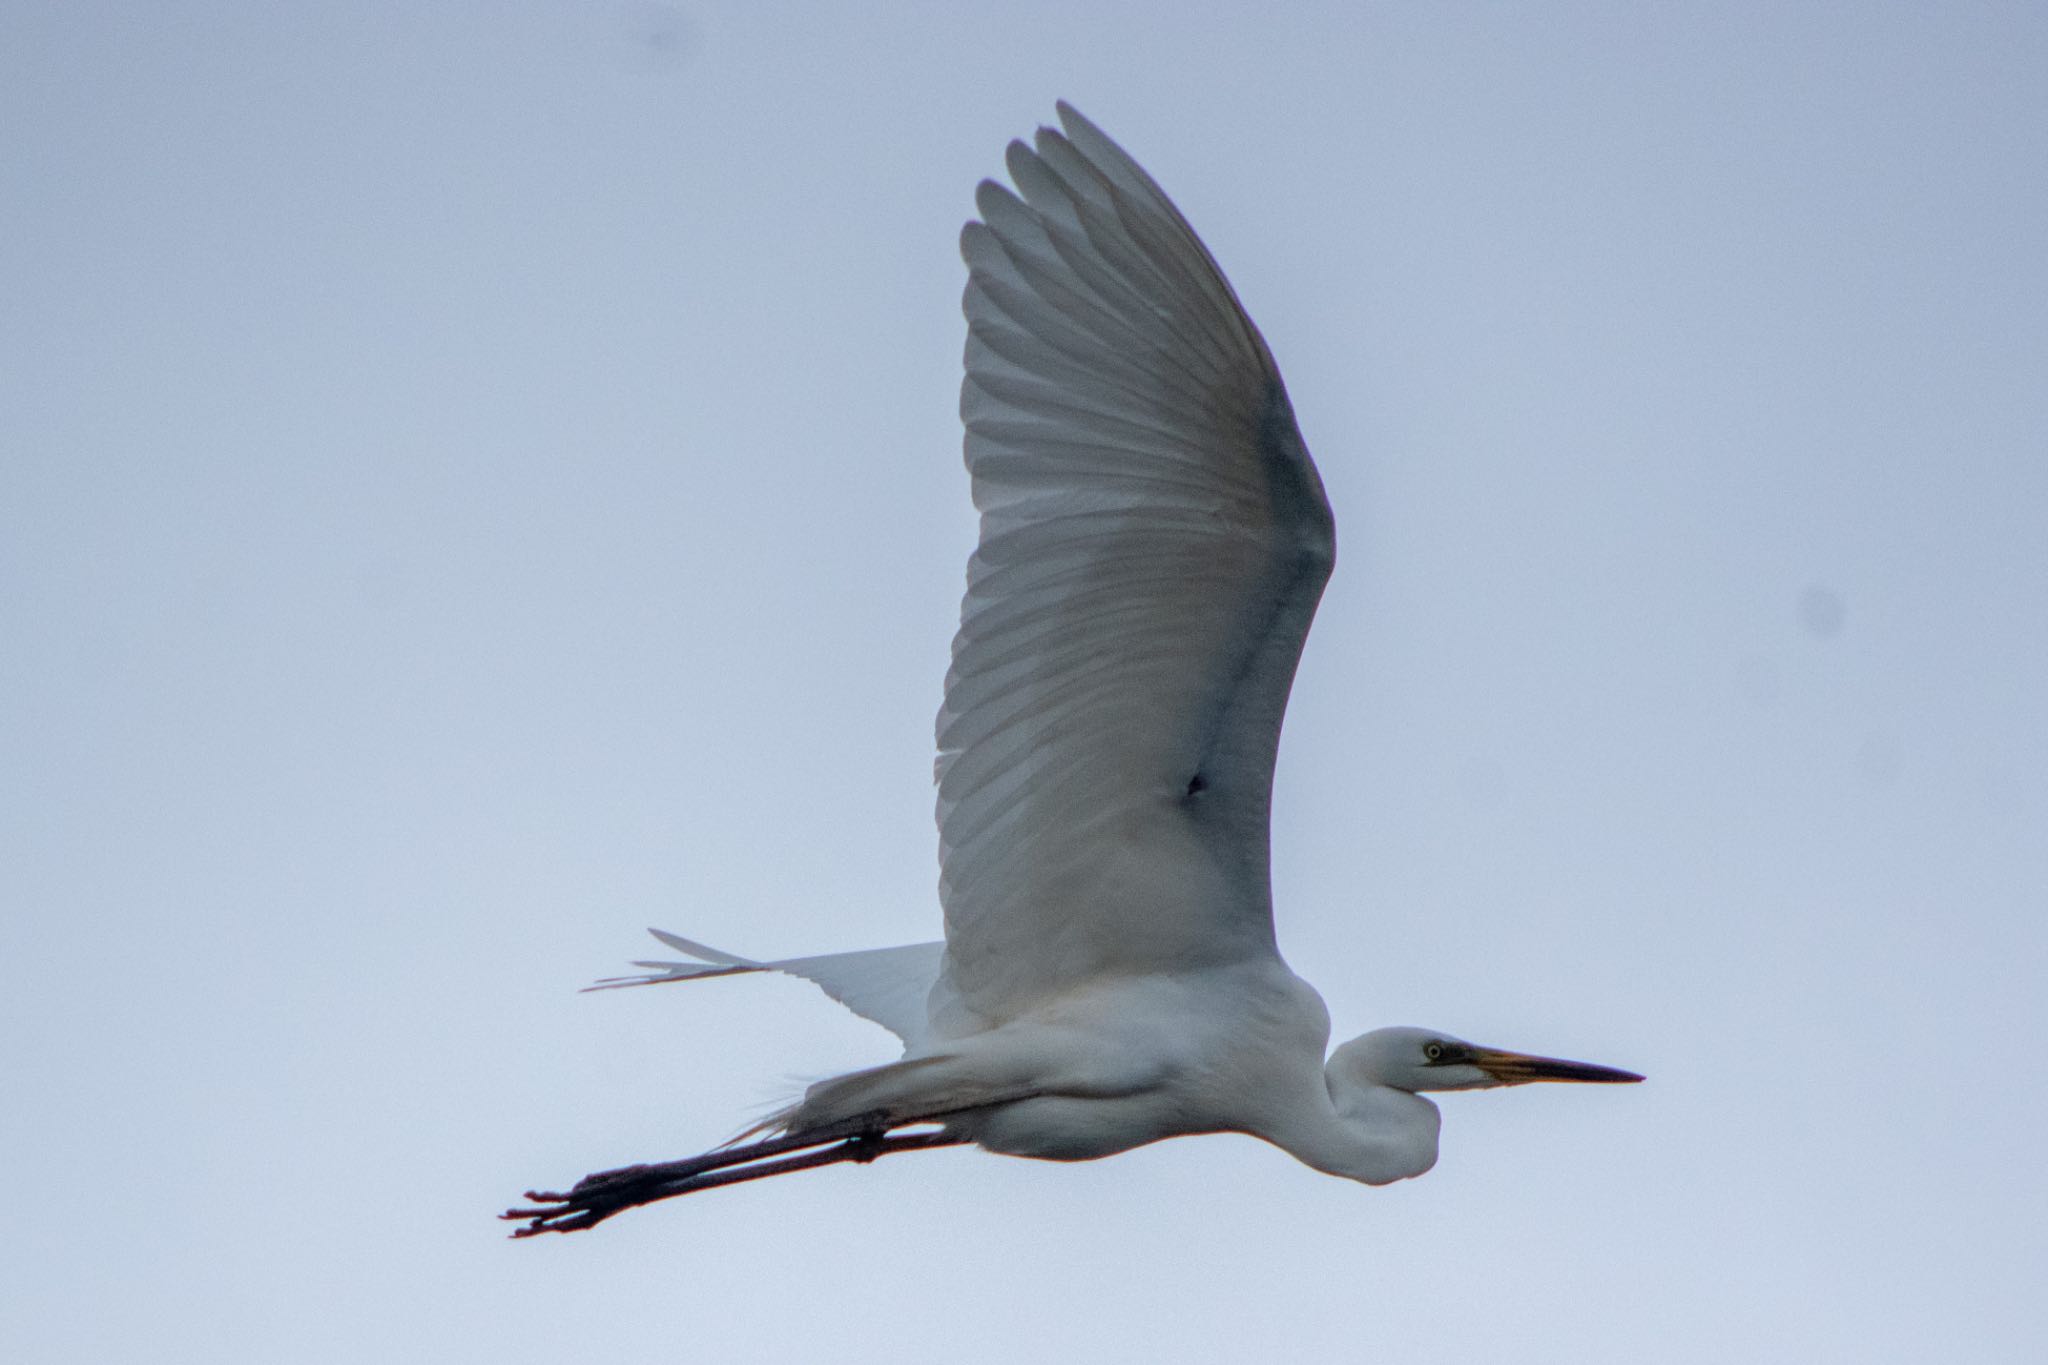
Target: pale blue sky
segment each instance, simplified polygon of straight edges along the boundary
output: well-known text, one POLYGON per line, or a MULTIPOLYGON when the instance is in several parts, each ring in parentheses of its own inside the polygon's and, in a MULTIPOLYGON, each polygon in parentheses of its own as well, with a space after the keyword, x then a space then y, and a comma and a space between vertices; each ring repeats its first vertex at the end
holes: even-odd
POLYGON ((0 1058, 13 1235, 0 1244, 0 1356, 21 1361, 778 1360, 2024 1361, 2048 1338, 2040 1047, 2048 955, 2048 15, 2022 4, 856 6, 367 4, 0 6, 0 1058), (763 955, 871 946, 936 932, 929 737, 973 525, 957 448, 958 230, 977 180, 1064 95, 1134 151, 1204 233, 1276 351, 1339 516, 1340 564, 1303 666, 1281 761, 1274 857, 1283 946, 1347 1033, 1399 1022, 1647 1071, 1644 1087, 1449 1096, 1439 1169, 1384 1191, 1328 1180, 1247 1139, 1191 1139, 1072 1169, 951 1152, 761 1184, 627 1215, 593 1235, 513 1245, 490 1216, 525 1186, 708 1146, 800 1079, 889 1057, 889 1040, 793 983, 748 980, 590 997, 574 989, 646 952, 645 923, 763 955))

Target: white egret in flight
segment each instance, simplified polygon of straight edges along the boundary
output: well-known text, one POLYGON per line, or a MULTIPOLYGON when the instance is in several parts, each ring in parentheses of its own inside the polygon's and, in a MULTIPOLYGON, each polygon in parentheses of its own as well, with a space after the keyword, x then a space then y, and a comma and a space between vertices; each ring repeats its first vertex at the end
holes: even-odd
POLYGON ((1271 353, 1207 250, 1150 175, 1094 125, 1062 103, 1061 127, 1007 149, 1014 190, 984 181, 960 243, 966 261, 965 458, 981 520, 936 732, 943 942, 759 963, 656 931, 695 962, 653 963, 622 986, 774 969, 803 977, 904 1040, 900 1061, 827 1079, 733 1144, 694 1159, 596 1173, 565 1193, 529 1193, 518 1235, 586 1228, 629 1206, 787 1171, 957 1143, 1052 1161, 1098 1158, 1178 1135, 1228 1131, 1261 1137, 1320 1171, 1376 1185, 1422 1174, 1436 1162, 1440 1113, 1422 1093, 1553 1081, 1636 1082, 1630 1072, 1482 1047, 1430 1029, 1381 1028, 1326 1053, 1330 1021, 1321 997, 1287 967, 1276 948, 1269 880, 1269 803, 1283 710, 1310 621, 1334 561, 1333 520, 1271 353))

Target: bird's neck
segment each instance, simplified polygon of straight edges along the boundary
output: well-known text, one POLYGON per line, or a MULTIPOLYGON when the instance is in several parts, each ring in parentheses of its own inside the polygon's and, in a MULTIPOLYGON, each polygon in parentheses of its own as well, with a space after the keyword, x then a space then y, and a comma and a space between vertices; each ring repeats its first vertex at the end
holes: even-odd
POLYGON ((1440 1117, 1435 1105, 1421 1096, 1384 1086, 1333 1081, 1325 1104, 1308 1107, 1283 1131, 1270 1138, 1302 1162, 1326 1173, 1377 1185, 1424 1174, 1436 1163, 1440 1117))

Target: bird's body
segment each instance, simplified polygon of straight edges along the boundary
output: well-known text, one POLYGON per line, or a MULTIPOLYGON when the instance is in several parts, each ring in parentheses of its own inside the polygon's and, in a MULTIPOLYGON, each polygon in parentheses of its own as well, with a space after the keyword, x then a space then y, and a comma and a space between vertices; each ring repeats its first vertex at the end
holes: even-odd
POLYGON ((1060 1160, 1094 1159, 1179 1134, 1230 1130, 1272 1137, 1284 1131, 1288 1115, 1318 1098, 1327 1105, 1321 1065, 1330 1026, 1320 996, 1275 959, 1211 966, 1197 971, 1099 980, 1054 997, 1001 1026, 954 1039, 936 1038, 898 1064, 815 1086, 785 1120, 791 1130, 824 1125, 879 1109, 908 1118, 920 1110, 958 1110, 946 1122, 955 1132, 994 1152, 1060 1160))
POLYGON ((1268 862, 1270 795, 1282 717, 1304 639, 1335 558, 1334 521, 1269 349, 1199 239, 1152 179, 1093 125, 1062 104, 1063 128, 1009 148, 1016 193, 985 181, 963 238, 969 335, 961 402, 967 463, 982 520, 936 733, 943 942, 762 964, 661 933, 696 962, 656 963, 619 986, 777 968, 804 977, 905 1040, 900 1061, 823 1081, 755 1131, 769 1137, 684 1162, 603 1173, 531 1210, 525 1233, 586 1227, 626 1206, 785 1170, 963 1141, 1015 1156, 1082 1161, 1178 1135, 1228 1131, 1263 1137, 1321 1171, 1375 1184, 1421 1174, 1436 1161, 1438 1110, 1418 1093, 1540 1080, 1635 1081, 1631 1073, 1484 1049, 1420 1029, 1380 1029, 1325 1055, 1330 1023, 1321 997, 1286 966, 1275 945, 1268 862))

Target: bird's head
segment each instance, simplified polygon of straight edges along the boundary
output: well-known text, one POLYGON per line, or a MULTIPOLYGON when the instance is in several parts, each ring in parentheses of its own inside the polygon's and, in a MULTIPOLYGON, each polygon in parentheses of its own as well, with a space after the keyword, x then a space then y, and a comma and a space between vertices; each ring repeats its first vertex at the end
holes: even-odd
POLYGON ((1644 1079, 1641 1075, 1614 1068, 1483 1047, 1437 1031, 1408 1027, 1389 1027, 1370 1032, 1341 1045, 1328 1060, 1331 1074, 1358 1084, 1384 1086, 1407 1092, 1469 1090, 1544 1081, 1600 1083, 1633 1083, 1644 1079))

